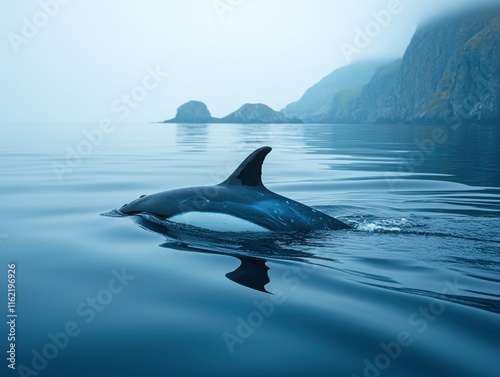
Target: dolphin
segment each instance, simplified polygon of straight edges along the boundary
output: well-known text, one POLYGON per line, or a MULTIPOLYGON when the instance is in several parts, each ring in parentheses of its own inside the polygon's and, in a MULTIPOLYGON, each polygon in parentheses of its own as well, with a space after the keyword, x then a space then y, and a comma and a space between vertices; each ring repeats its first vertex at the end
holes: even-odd
POLYGON ((267 146, 258 149, 251 153, 226 180, 219 184, 212 186, 206 186, 182 188, 142 196, 123 206, 119 210, 120 214, 128 215, 151 214, 162 219, 215 231, 231 232, 250 231, 302 231, 351 229, 350 226, 324 213, 273 192, 266 188, 262 182, 262 166, 265 158, 272 148, 267 146))

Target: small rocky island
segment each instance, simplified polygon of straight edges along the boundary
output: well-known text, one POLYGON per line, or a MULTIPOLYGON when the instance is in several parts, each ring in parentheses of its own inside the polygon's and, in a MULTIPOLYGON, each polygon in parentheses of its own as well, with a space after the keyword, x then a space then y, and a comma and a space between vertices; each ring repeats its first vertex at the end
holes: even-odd
POLYGON ((286 117, 283 113, 273 110, 269 106, 262 104, 246 104, 237 110, 222 118, 218 118, 212 117, 210 112, 205 104, 199 101, 189 101, 179 107, 175 118, 166 121, 163 123, 216 123, 269 124, 302 123, 302 121, 296 117, 286 117))
POLYGON ((177 108, 176 118, 163 122, 166 123, 214 123, 218 120, 212 117, 210 112, 207 107, 203 102, 197 101, 190 101, 177 108))

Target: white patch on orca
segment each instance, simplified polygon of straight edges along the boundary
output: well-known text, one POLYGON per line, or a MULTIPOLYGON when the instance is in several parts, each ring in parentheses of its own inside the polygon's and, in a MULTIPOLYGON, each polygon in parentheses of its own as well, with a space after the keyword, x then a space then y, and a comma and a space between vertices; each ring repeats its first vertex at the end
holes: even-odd
POLYGON ((256 224, 246 220, 233 216, 221 213, 209 212, 198 212, 194 211, 180 214, 168 218, 169 221, 185 224, 209 230, 221 232, 269 232, 269 230, 256 224))

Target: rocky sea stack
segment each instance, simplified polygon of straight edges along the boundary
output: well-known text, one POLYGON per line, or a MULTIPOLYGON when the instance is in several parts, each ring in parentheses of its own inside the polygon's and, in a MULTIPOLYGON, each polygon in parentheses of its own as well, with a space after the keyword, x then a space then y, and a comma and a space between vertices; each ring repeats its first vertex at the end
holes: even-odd
POLYGON ((220 120, 224 123, 303 123, 298 118, 286 117, 283 113, 273 110, 269 106, 262 104, 245 104, 239 109, 220 120))
POLYGON ((207 107, 203 102, 197 101, 190 101, 180 106, 177 110, 176 117, 172 119, 164 122, 167 123, 212 123, 216 120, 212 117, 210 112, 207 107))

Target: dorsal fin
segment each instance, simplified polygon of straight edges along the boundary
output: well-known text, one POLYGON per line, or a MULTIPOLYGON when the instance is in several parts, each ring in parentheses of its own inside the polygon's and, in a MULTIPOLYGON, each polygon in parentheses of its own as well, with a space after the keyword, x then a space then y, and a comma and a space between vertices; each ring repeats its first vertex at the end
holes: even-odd
POLYGON ((256 186, 264 186, 261 179, 262 171, 262 165, 266 156, 273 149, 267 146, 266 147, 262 147, 256 150, 245 159, 239 166, 221 185, 233 185, 256 186))

